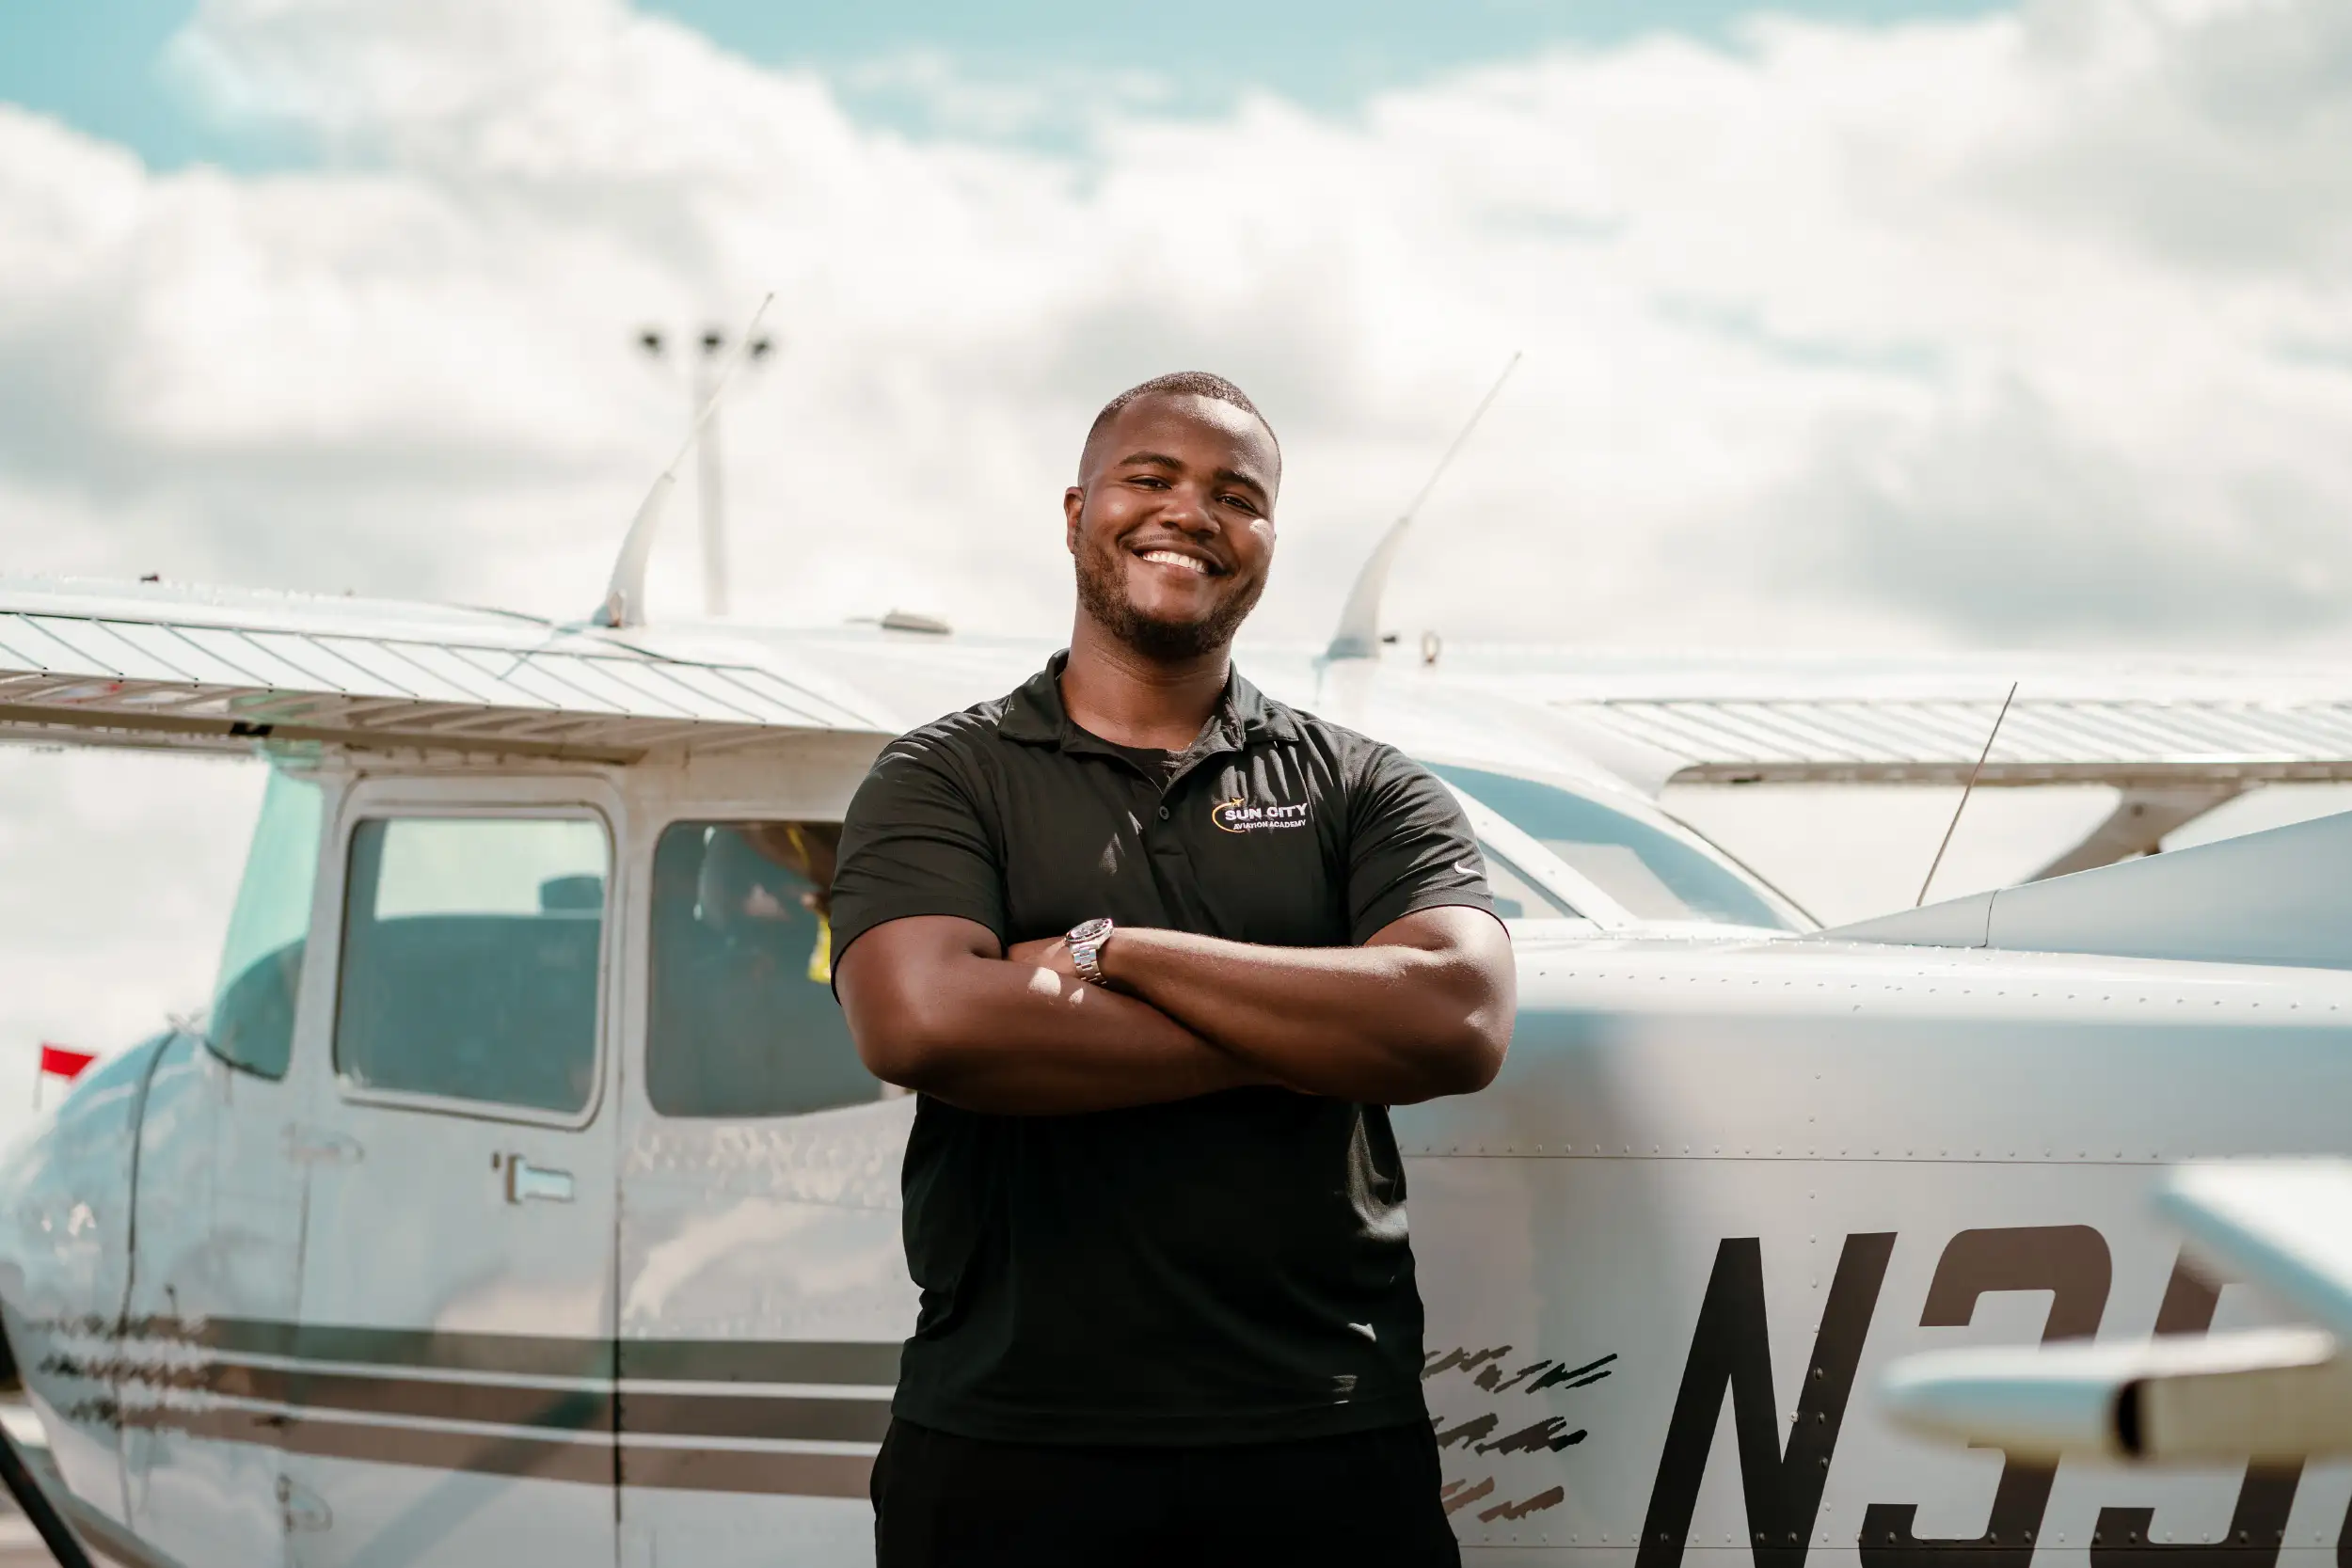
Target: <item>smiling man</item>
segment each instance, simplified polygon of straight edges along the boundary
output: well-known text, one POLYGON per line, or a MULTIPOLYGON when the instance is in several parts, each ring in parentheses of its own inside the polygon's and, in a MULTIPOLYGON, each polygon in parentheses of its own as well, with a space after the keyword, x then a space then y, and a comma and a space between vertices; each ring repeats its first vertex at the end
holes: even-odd
POLYGON ((1483 1087, 1501 1067, 1515 1008, 1512 961, 1469 826, 1445 788, 1392 749, 1267 699, 1231 668, 1230 642, 1268 578, 1281 454, 1268 423, 1231 382, 1184 372, 1116 397, 1094 421, 1063 507, 1079 602, 1069 650, 1012 694, 918 729, 886 748, 849 809, 833 895, 837 990, 868 1069, 919 1095, 904 1171, 905 1244, 922 1302, 873 1482, 881 1566, 1284 1562, 1419 1565, 1459 1561, 1438 1498, 1438 1459, 1420 1390, 1422 1320, 1404 1212, 1405 1176, 1385 1107, 1483 1087))

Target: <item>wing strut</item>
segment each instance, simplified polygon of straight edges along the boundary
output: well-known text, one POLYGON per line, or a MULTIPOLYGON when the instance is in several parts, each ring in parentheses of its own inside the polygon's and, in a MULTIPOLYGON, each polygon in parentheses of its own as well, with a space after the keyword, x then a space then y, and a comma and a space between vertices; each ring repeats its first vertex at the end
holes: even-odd
POLYGON ((2171 786, 2126 787, 2110 816, 2080 842, 2032 875, 2029 880, 2040 880, 2102 866, 2156 851, 2165 836, 2240 795, 2247 786, 2244 783, 2218 782, 2171 786))

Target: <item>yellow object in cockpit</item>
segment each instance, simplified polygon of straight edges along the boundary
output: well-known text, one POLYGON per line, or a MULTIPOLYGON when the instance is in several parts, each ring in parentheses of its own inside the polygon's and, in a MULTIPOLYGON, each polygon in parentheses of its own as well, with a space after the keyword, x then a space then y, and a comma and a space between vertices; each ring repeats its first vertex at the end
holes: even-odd
POLYGON ((829 918, 823 911, 817 911, 818 938, 811 953, 807 968, 807 978, 814 983, 830 985, 832 977, 831 953, 832 936, 829 918))

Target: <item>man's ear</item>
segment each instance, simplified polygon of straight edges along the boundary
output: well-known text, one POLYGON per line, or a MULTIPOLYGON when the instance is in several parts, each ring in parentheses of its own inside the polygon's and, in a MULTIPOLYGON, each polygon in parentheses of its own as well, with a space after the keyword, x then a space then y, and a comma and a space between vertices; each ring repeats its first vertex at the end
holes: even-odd
POLYGON ((1086 494, 1084 486, 1073 484, 1066 489, 1064 499, 1065 519, 1065 548, 1074 556, 1077 552, 1078 529, 1086 494))

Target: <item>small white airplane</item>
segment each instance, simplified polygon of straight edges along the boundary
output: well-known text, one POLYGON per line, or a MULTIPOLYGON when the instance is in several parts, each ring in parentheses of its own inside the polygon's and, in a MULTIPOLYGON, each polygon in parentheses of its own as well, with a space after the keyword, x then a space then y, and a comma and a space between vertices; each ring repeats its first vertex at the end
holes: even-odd
MULTIPOLYGON (((0 739, 262 753, 273 768, 210 1014, 111 1057, 0 1164, 0 1315, 9 1364, 44 1428, 51 1496, 84 1537, 124 1564, 712 1565, 870 1561, 866 1480, 915 1300, 899 1253, 898 1174, 913 1103, 863 1073, 829 993, 824 900, 842 808, 888 736, 1017 684, 1049 646, 957 636, 914 616, 817 631, 644 624, 638 530, 598 626, 416 604, 0 578, 0 739)), ((2352 816, 2121 863, 2201 810, 2268 779, 2352 779, 2352 679, 2322 670, 1956 663, 1611 657, 1553 650, 1425 648, 1382 657, 1378 606, 1386 540, 1330 647, 1245 652, 1253 680, 1423 757, 1463 796, 1517 938, 1521 1009, 1508 1067, 1486 1093, 1401 1109, 1447 1509, 1477 1561, 1678 1563, 1693 1551, 1894 1568, 2119 1562, 2117 1548, 2242 1541, 2233 1568, 2312 1561, 2344 1542, 2352 1470, 2227 1465, 2153 1479, 1912 1435, 1851 1392, 1902 1355, 1956 1343, 2114 1339, 2260 1321, 2260 1307, 2185 1261, 2142 1210, 2158 1170, 2186 1156, 2352 1153, 2352 816), (1668 780, 1960 782, 2113 784, 2123 804, 2050 879, 1829 932, 1655 802, 1668 780), (2029 683, 1985 753, 2000 684, 2029 683)))

